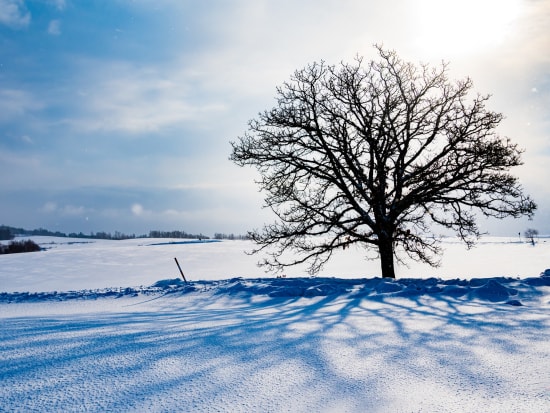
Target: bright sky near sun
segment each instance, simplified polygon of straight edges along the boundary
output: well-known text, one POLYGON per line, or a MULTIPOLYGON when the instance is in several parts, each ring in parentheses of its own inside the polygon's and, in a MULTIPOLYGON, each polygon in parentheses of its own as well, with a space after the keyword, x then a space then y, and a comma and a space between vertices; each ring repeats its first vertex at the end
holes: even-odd
POLYGON ((489 107, 506 115, 499 131, 525 148, 525 165, 513 171, 540 207, 534 221, 481 222, 481 228, 495 235, 516 234, 530 226, 550 235, 550 76, 550 0, 301 0, 232 0, 116 0, 106 1, 64 0, 0 0, 0 224, 30 228, 43 227, 64 232, 117 231, 140 234, 152 229, 242 233, 274 218, 262 208, 262 199, 254 183, 254 171, 238 168, 229 161, 230 143, 246 130, 248 120, 274 105, 275 89, 295 70, 320 59, 336 64, 362 54, 368 59, 376 57, 372 44, 380 43, 412 62, 450 62, 451 78, 472 77, 476 92, 493 95, 489 107))
POLYGON ((415 17, 419 24, 417 40, 415 46, 427 53, 431 53, 434 58, 448 50, 452 51, 453 55, 466 55, 473 52, 477 52, 500 46, 503 42, 510 41, 514 34, 518 18, 522 12, 522 0, 468 0, 460 1, 418 0, 415 9, 415 17))

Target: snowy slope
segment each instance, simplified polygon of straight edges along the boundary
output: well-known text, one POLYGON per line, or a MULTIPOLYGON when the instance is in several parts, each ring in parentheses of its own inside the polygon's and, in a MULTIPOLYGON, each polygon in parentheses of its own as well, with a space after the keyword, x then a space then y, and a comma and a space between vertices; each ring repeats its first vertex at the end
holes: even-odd
MULTIPOLYGON (((296 412, 549 412, 550 404, 550 278, 538 275, 550 264, 546 243, 533 247, 493 239, 477 248, 485 254, 471 255, 452 271, 457 278, 448 276, 384 280, 367 273, 355 278, 350 262, 339 277, 263 277, 242 252, 243 243, 145 245, 152 240, 100 241, 87 244, 67 244, 67 239, 56 239, 47 252, 0 256, 0 400, 0 411, 41 412, 73 411, 296 412), (519 278, 522 271, 499 272, 500 277, 469 278, 470 265, 511 260, 515 250, 517 261, 526 256, 538 264, 519 278), (192 282, 182 283, 172 258, 177 256, 192 282)), ((457 246, 449 243, 448 252, 457 246)))
MULTIPOLYGON (((193 280, 216 280, 236 277, 255 278, 274 275, 265 273, 256 264, 260 257, 247 255, 243 252, 253 249, 253 243, 246 241, 224 241, 216 243, 172 244, 163 244, 174 240, 140 239, 120 241, 76 239, 48 237, 30 237, 47 250, 40 253, 0 255, 0 291, 30 291, 73 290, 128 286, 151 285, 161 279, 181 277, 173 258, 178 259, 187 278, 193 280)), ((527 243, 520 243, 513 239, 501 238, 484 238, 473 250, 468 250, 459 242, 451 238, 443 243, 444 252, 441 268, 434 268, 414 262, 408 263, 410 267, 396 266, 398 278, 481 278, 506 276, 511 277, 534 277, 550 266, 550 240, 543 239, 534 247, 527 243)), ((353 247, 345 251, 338 251, 318 276, 323 277, 354 278, 372 278, 380 275, 379 262, 365 260, 363 250, 353 247)), ((308 275, 304 265, 285 270, 287 277, 303 277, 308 275)))

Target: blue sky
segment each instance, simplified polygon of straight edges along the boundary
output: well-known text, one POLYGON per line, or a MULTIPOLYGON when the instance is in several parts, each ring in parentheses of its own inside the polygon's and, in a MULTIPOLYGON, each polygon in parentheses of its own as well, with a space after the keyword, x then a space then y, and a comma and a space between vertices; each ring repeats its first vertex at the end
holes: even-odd
POLYGON ((514 235, 530 226, 550 235, 550 74, 550 2, 542 0, 392 0, 384 1, 318 0, 290 1, 210 0, 196 1, 174 0, 0 0, 0 224, 30 228, 43 227, 64 232, 117 231, 140 234, 153 229, 181 229, 191 232, 245 232, 274 218, 262 208, 262 198, 253 182, 255 171, 238 168, 229 161, 230 142, 246 130, 247 121, 274 104, 275 89, 296 69, 322 59, 330 63, 349 61, 357 54, 374 59, 374 42, 396 50, 406 61, 439 63, 442 59, 450 62, 452 78, 473 77, 476 92, 493 94, 490 107, 507 115, 499 131, 525 148, 524 165, 514 171, 540 208, 534 220, 481 221, 481 228, 495 235, 514 235))

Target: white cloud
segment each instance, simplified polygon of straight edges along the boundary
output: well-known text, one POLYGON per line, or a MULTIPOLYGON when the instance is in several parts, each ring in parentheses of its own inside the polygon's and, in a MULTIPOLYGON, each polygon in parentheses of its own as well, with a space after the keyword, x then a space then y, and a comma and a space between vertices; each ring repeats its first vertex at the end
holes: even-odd
POLYGON ((132 212, 135 216, 139 216, 143 215, 145 211, 142 205, 136 203, 131 206, 131 210, 132 212))
POLYGON ((31 19, 31 15, 26 8, 24 2, 21 0, 0 0, 0 23, 12 28, 18 29, 27 27, 30 23, 31 19))
POLYGON ((52 35, 57 36, 61 34, 61 24, 59 20, 51 20, 48 26, 48 31, 47 29, 48 34, 52 35))

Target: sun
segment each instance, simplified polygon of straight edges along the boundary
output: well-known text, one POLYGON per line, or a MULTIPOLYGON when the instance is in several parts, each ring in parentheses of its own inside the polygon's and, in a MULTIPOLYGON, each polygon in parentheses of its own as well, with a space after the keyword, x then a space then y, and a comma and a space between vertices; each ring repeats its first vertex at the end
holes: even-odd
POLYGON ((513 34, 517 21, 523 10, 525 0, 417 0, 414 4, 411 25, 415 47, 427 55, 438 56, 451 56, 483 52, 504 43, 513 34))

